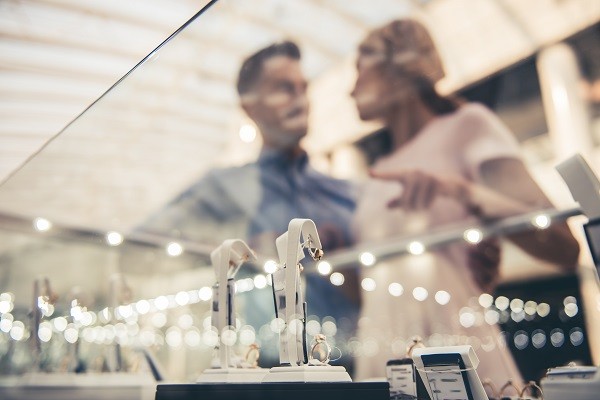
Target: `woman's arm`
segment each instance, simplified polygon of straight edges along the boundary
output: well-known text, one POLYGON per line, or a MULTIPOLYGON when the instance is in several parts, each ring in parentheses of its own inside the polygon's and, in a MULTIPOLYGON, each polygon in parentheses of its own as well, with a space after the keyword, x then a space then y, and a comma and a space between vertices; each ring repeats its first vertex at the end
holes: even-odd
MULTIPOLYGON (((427 209, 437 196, 451 197, 463 204, 475 215, 484 220, 492 220, 516 215, 551 206, 548 199, 530 175, 521 161, 510 158, 501 158, 484 162, 480 167, 481 184, 460 178, 444 179, 419 171, 372 172, 372 177, 390 180, 396 180, 402 184, 402 195, 389 203, 389 207, 401 207, 407 209, 427 209)), ((565 222, 553 224, 545 230, 534 229, 509 235, 509 239, 532 256, 558 265, 568 270, 576 268, 579 252, 579 246, 565 222)))
MULTIPOLYGON (((516 159, 498 159, 485 162, 481 165, 480 171, 483 183, 488 187, 499 193, 512 198, 528 207, 529 211, 533 208, 551 207, 551 203, 531 176, 522 162, 516 159)), ((534 257, 554 263, 568 270, 576 269, 579 252, 579 244, 573 236, 566 222, 552 223, 546 230, 533 229, 509 235, 509 239, 522 249, 534 257)), ((477 194, 473 200, 477 203, 477 194)), ((493 218, 493 214, 488 215, 493 218)))

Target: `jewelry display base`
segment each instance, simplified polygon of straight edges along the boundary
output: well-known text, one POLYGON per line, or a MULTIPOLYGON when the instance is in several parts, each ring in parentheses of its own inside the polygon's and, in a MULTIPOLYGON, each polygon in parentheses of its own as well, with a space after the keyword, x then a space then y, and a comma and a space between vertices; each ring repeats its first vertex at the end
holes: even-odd
POLYGON ((317 366, 303 365, 305 366, 274 367, 270 369, 268 374, 263 378, 263 383, 268 383, 297 382, 302 382, 306 383, 311 382, 353 382, 343 366, 317 366))
POLYGON ((263 368, 225 368, 221 369, 208 369, 204 371, 197 381, 197 383, 261 383, 264 377, 269 373, 269 369, 263 368))
POLYGON ((283 383, 241 384, 159 384, 157 388, 155 400, 196 400, 200 399, 215 400, 283 400, 331 400, 335 399, 352 400, 389 400, 389 384, 385 382, 336 382, 330 383, 316 382, 311 383, 283 383))

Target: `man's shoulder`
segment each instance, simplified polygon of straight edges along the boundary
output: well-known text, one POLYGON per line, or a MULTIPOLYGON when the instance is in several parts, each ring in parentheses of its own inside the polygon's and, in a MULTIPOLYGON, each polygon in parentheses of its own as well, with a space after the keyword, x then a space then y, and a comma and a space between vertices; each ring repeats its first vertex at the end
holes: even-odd
POLYGON ((241 207, 240 202, 240 194, 244 193, 245 199, 249 198, 256 190, 254 187, 258 181, 256 177, 256 166, 251 163, 245 165, 223 168, 213 169, 209 171, 201 178, 186 189, 172 202, 172 205, 187 207, 194 209, 203 208, 203 207, 217 215, 233 214, 235 210, 241 207))
POLYGON ((258 169, 256 163, 249 163, 244 165, 221 168, 216 168, 209 171, 193 185, 193 190, 201 190, 208 187, 220 187, 227 186, 251 179, 258 173, 258 169))
POLYGON ((321 172, 311 167, 308 173, 312 176, 314 182, 315 180, 319 184, 313 189, 317 190, 321 190, 332 196, 332 198, 343 198, 349 201, 353 202, 358 196, 360 185, 356 182, 351 180, 334 177, 321 172))

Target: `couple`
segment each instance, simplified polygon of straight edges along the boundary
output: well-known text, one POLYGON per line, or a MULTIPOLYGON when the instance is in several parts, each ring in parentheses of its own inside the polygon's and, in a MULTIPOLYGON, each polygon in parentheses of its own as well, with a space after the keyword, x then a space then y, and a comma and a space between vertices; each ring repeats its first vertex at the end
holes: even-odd
MULTIPOLYGON (((256 124, 263 139, 263 148, 257 162, 240 167, 212 171, 148 224, 148 229, 170 227, 190 239, 213 242, 232 237, 245 237, 257 251, 273 246, 275 237, 284 232, 292 218, 309 218, 315 221, 325 250, 402 235, 421 234, 432 228, 457 222, 488 221, 551 206, 549 201, 528 173, 520 157, 518 144, 506 127, 484 106, 438 95, 434 86, 445 75, 441 60, 427 29, 414 19, 404 19, 391 22, 367 35, 358 49, 357 78, 352 94, 361 119, 382 121, 386 127, 382 134, 389 138, 390 152, 377 159, 371 169, 371 179, 358 190, 353 184, 328 177, 313 170, 300 144, 308 129, 307 83, 300 66, 300 51, 293 42, 276 43, 247 58, 240 70, 237 87, 242 108, 256 124)), ((341 287, 332 286, 326 278, 314 275, 307 276, 307 299, 314 314, 348 321, 350 331, 355 330, 360 312, 359 338, 365 345, 361 356, 356 358, 354 376, 359 379, 385 375, 385 360, 399 357, 392 349, 396 343, 416 334, 426 338, 435 333, 497 339, 498 329, 487 325, 464 328, 459 323, 458 310, 465 306, 470 298, 492 288, 498 275, 500 253, 498 243, 488 240, 474 246, 458 243, 427 254, 417 260, 406 257, 381 263, 365 271, 345 271, 346 281, 341 287), (365 277, 373 278, 377 286, 375 291, 359 293, 359 281, 365 277), (432 296, 419 303, 408 292, 417 286, 425 288, 432 296), (431 298, 438 290, 450 293, 450 300, 444 309, 431 298), (408 293, 394 298, 387 291, 391 282, 400 283, 408 293)), ((579 249, 566 224, 554 224, 545 231, 513 234, 508 239, 533 256, 570 269, 575 268, 579 249)), ((520 377, 509 352, 496 347, 481 355, 480 376, 499 382, 520 377)))

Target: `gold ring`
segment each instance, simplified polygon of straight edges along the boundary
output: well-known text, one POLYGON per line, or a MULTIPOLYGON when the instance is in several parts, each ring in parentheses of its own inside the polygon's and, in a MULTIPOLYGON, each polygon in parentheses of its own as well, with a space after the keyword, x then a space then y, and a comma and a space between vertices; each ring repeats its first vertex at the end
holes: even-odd
POLYGON ((330 345, 326 342, 326 336, 322 334, 317 334, 314 339, 316 343, 312 347, 310 353, 310 358, 318 361, 323 365, 329 364, 331 353, 331 349, 330 345))
POLYGON ((491 396, 490 399, 498 399, 501 397, 500 396, 495 386, 490 378, 485 378, 482 383, 484 388, 487 387, 489 387, 491 392, 491 396))
POLYGON ((414 336, 412 339, 412 343, 407 347, 406 354, 407 357, 411 359, 413 351, 415 348, 423 348, 425 347, 420 336, 414 336))
POLYGON ((258 361, 260 357, 260 349, 258 345, 256 344, 251 344, 245 356, 245 360, 248 365, 252 368, 256 368, 258 365, 258 361))
POLYGON ((318 248, 313 248, 312 246, 313 242, 311 237, 309 235, 306 242, 302 244, 304 245, 303 246, 307 248, 310 255, 313 259, 314 261, 318 261, 321 260, 324 255, 324 251, 322 249, 318 248))
POLYGON ((506 389, 512 387, 516 392, 516 394, 520 396, 521 390, 515 385, 511 379, 509 379, 501 388, 499 394, 500 397, 502 398, 506 389))
POLYGON ((536 391, 537 389, 538 394, 541 396, 540 399, 543 400, 543 392, 541 388, 533 381, 529 381, 524 387, 520 393, 520 397, 523 398, 527 389, 530 389, 532 396, 535 388, 536 391))

